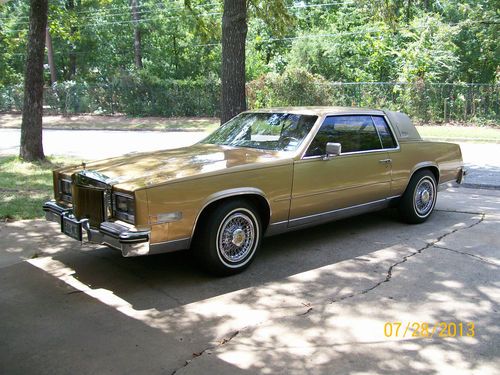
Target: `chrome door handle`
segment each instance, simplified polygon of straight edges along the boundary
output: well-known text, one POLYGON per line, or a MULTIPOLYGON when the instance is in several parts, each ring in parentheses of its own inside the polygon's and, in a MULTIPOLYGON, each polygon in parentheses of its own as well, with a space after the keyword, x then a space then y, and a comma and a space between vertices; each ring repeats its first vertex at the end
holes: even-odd
POLYGON ((383 160, 379 160, 379 163, 385 164, 389 164, 392 163, 392 159, 381 159, 383 160))

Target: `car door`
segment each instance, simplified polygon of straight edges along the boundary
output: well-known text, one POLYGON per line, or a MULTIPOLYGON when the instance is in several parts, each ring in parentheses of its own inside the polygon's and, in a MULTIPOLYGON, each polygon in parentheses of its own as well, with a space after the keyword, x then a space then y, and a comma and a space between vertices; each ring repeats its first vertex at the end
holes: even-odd
POLYGON ((347 214, 353 210, 360 209, 367 206, 383 203, 390 194, 391 182, 391 161, 388 150, 398 146, 383 116, 358 115, 327 116, 303 157, 294 163, 294 170, 289 227, 299 226, 331 218, 332 214, 347 214), (326 142, 333 142, 342 144, 342 153, 337 156, 326 157, 326 142))

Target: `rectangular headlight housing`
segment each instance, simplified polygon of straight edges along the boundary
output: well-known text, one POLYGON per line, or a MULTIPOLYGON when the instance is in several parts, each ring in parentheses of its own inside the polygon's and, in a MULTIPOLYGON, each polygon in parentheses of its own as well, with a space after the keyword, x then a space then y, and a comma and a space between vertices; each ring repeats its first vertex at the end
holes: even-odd
POLYGON ((135 220, 135 201, 133 196, 128 194, 120 193, 115 192, 112 197, 113 213, 115 217, 119 219, 129 223, 134 224, 135 220))
POLYGON ((59 193, 59 197, 62 201, 70 203, 72 202, 72 181, 69 179, 64 178, 60 178, 59 181, 59 190, 58 188, 59 193))

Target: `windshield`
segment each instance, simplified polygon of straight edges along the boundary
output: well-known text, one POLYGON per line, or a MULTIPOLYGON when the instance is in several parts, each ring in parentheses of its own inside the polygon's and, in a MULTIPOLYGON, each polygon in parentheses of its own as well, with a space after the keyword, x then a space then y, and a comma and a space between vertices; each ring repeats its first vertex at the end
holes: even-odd
POLYGON ((286 113, 243 113, 234 118, 219 128, 199 143, 256 148, 265 150, 288 151, 293 151, 298 148, 311 129, 317 119, 317 116, 292 114, 286 113))

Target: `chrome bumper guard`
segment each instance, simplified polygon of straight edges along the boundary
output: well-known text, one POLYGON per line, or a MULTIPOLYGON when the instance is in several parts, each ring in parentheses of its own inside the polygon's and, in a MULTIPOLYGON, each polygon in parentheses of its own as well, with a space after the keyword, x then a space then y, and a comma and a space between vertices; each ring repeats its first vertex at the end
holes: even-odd
POLYGON ((73 214, 71 209, 59 205, 53 201, 49 201, 42 206, 45 213, 46 220, 59 223, 61 227, 61 232, 73 238, 82 242, 84 241, 83 234, 86 233, 87 237, 87 242, 99 244, 104 244, 121 251, 124 257, 146 255, 150 253, 150 231, 131 231, 128 227, 112 222, 105 222, 101 223, 99 229, 91 228, 87 219, 78 220, 73 214))
POLYGON ((458 184, 462 184, 463 183, 468 171, 464 168, 461 168, 459 175, 456 181, 458 184))
POLYGON ((438 191, 442 191, 451 188, 459 187, 464 181, 466 174, 467 176, 467 171, 466 169, 462 167, 458 173, 457 176, 456 180, 440 184, 438 187, 438 191))

